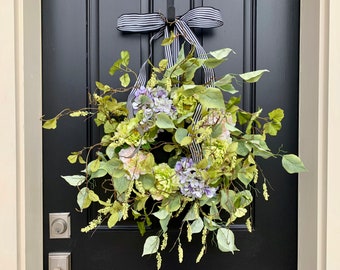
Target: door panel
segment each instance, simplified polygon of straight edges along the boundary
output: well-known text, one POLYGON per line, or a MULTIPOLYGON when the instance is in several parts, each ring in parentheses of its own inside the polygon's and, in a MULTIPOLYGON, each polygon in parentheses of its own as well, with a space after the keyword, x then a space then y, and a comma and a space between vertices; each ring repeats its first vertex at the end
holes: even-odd
MULTIPOLYGON (((87 106, 87 92, 93 89, 96 80, 115 86, 120 85, 118 80, 108 75, 109 68, 122 50, 129 50, 134 61, 130 64, 136 71, 149 54, 148 35, 120 33, 116 28, 116 19, 120 14, 160 11, 166 15, 166 1, 136 0, 119 1, 115 0, 46 0, 42 2, 43 38, 43 110, 46 117, 54 116, 64 107, 76 108, 87 106)), ((267 112, 276 107, 285 109, 284 132, 269 142, 272 149, 278 149, 282 142, 287 152, 297 152, 298 97, 299 0, 272 1, 268 0, 230 0, 226 1, 210 0, 201 1, 185 0, 175 0, 176 14, 181 15, 190 8, 203 5, 218 8, 222 11, 224 26, 215 29, 203 30, 195 29, 206 51, 229 47, 235 50, 236 55, 231 56, 227 63, 215 71, 217 76, 230 72, 239 73, 257 68, 266 68, 270 70, 256 86, 239 86, 243 107, 248 110, 254 110, 259 105, 267 112)), ((77 212, 76 196, 77 190, 69 186, 60 176, 75 174, 82 168, 73 165, 69 165, 66 158, 71 151, 80 150, 84 145, 95 142, 98 137, 96 129, 82 120, 64 119, 58 122, 58 130, 44 132, 44 269, 48 270, 47 257, 48 252, 68 251, 72 252, 72 270, 145 269, 155 269, 155 257, 140 257, 144 241, 135 226, 123 226, 113 230, 102 227, 92 234, 82 234, 79 229, 84 227, 94 214, 90 211, 81 214, 77 212), (49 239, 48 212, 71 212, 72 234, 70 239, 49 239)), ((273 189, 269 191, 271 196, 269 202, 265 202, 261 196, 256 197, 253 207, 254 232, 250 234, 242 228, 235 228, 236 245, 241 251, 234 254, 222 254, 216 247, 208 246, 208 252, 199 264, 195 264, 196 257, 201 247, 199 238, 184 248, 184 263, 178 264, 176 250, 163 256, 163 269, 200 269, 224 267, 230 269, 290 270, 297 269, 297 187, 296 176, 287 175, 280 167, 279 160, 262 162, 262 167, 273 189)), ((163 57, 161 49, 155 49, 154 54, 155 58, 163 57)), ((125 99, 127 95, 121 95, 120 99, 125 99)), ((171 233, 174 240, 177 234, 171 233)))

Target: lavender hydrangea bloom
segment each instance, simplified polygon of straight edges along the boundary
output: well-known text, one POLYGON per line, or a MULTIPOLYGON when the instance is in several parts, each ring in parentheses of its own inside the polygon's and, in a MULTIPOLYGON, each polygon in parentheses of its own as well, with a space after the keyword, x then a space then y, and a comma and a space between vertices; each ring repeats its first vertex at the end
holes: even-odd
POLYGON ((180 185, 180 190, 183 195, 192 198, 201 198, 204 194, 209 198, 215 197, 217 189, 213 187, 207 185, 201 180, 197 174, 196 170, 194 167, 194 163, 192 159, 187 158, 183 158, 175 164, 175 170, 179 177, 180 185))
POLYGON ((160 87, 152 88, 146 88, 143 86, 135 91, 135 98, 132 104, 133 109, 135 114, 142 109, 143 113, 143 118, 141 122, 142 125, 148 124, 148 122, 151 126, 155 118, 155 114, 160 113, 165 113, 172 118, 176 116, 176 110, 173 105, 172 101, 168 96, 168 94, 166 90, 160 87))

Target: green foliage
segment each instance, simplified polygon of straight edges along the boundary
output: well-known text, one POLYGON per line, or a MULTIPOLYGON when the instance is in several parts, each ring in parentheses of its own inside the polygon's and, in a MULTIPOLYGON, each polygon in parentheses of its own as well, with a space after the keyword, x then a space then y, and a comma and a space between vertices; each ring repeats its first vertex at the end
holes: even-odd
MULTIPOLYGON (((262 107, 253 112, 244 111, 240 106, 241 97, 235 96, 224 97, 223 91, 231 95, 236 94, 235 83, 240 85, 239 76, 245 83, 256 83, 267 70, 253 71, 238 75, 230 73, 207 83, 195 83, 197 72, 201 72, 204 66, 214 68, 224 63, 233 51, 227 48, 210 52, 207 57, 201 58, 195 56, 195 47, 186 53, 183 45, 176 62, 172 67, 168 67, 168 59, 161 59, 157 67, 150 63, 151 76, 146 86, 138 86, 132 101, 133 110, 129 114, 127 102, 120 102, 114 97, 119 92, 130 91, 131 75, 137 75, 129 68, 130 54, 126 51, 122 51, 118 60, 114 62, 109 71, 111 75, 118 75, 122 88, 116 89, 104 83, 96 82, 97 90, 89 96, 90 107, 74 110, 66 109, 51 119, 43 119, 43 129, 55 129, 60 118, 65 116, 76 117, 83 117, 94 122, 101 131, 102 138, 95 144, 74 152, 67 156, 68 162, 82 164, 83 170, 78 174, 61 177, 69 184, 78 189, 77 200, 80 211, 89 207, 92 203, 98 205, 98 217, 81 230, 87 232, 94 229, 105 220, 110 229, 131 216, 135 221, 142 236, 154 218, 159 224, 161 229, 157 235, 149 236, 144 243, 143 255, 155 254, 158 259, 166 244, 168 227, 173 219, 182 219, 177 241, 179 254, 183 260, 183 250, 180 243, 183 227, 186 226, 187 240, 191 241, 195 234, 201 234, 202 248, 197 258, 198 262, 206 250, 207 243, 206 238, 208 233, 212 233, 219 249, 223 252, 238 252, 230 226, 241 217, 246 221, 246 226, 251 232, 251 218, 249 209, 253 201, 253 196, 259 190, 256 185, 262 180, 262 193, 266 201, 269 197, 266 178, 258 163, 258 157, 266 159, 281 157, 283 168, 289 173, 298 173, 306 170, 300 158, 293 154, 287 154, 281 149, 276 153, 271 150, 267 143, 267 135, 276 136, 281 129, 284 113, 282 109, 276 108, 263 117, 262 107), (193 159, 194 153, 198 156, 197 160, 193 159), (95 188, 101 191, 97 193, 93 192, 95 188), (198 105, 201 110, 197 113, 198 105)), ((171 44, 177 36, 172 32, 170 37, 162 42, 163 46, 171 44)))

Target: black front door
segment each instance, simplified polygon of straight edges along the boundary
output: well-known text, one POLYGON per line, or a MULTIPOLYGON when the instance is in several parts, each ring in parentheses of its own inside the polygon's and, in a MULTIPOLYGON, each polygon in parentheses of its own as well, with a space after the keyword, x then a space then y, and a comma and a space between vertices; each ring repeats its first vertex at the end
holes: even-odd
MULTIPOLYGON (((122 14, 127 13, 166 12, 166 1, 127 0, 123 1, 111 0, 42 0, 43 40, 43 112, 48 117, 54 116, 64 108, 76 108, 85 107, 87 103, 87 92, 94 88, 95 81, 101 81, 118 87, 119 82, 107 74, 109 68, 122 50, 130 51, 133 61, 130 66, 136 71, 148 55, 148 36, 144 34, 123 34, 116 29, 116 19, 122 14)), ((207 52, 226 47, 232 48, 237 54, 231 57, 224 67, 229 72, 240 73, 254 69, 268 69, 272 72, 258 83, 255 88, 244 87, 241 91, 244 108, 250 110, 260 106, 267 112, 276 107, 280 107, 285 110, 284 131, 270 142, 270 147, 277 150, 283 142, 286 151, 297 152, 298 114, 299 15, 299 0, 274 1, 270 0, 175 0, 176 14, 180 15, 197 6, 211 6, 221 10, 224 21, 224 27, 196 32, 207 52)), ((44 131, 44 269, 48 270, 48 252, 72 252, 72 270, 147 269, 156 269, 154 257, 140 257, 144 241, 135 227, 125 225, 113 230, 101 228, 92 234, 81 233, 80 228, 84 227, 92 217, 91 210, 86 213, 77 212, 76 194, 77 190, 69 186, 60 176, 76 174, 81 168, 68 163, 66 159, 70 152, 79 149, 96 139, 91 127, 81 120, 63 119, 55 131, 44 131), (71 239, 49 239, 49 213, 71 212, 71 239)), ((261 196, 256 197, 253 207, 254 231, 249 234, 242 225, 234 228, 236 244, 240 251, 234 254, 222 253, 215 247, 209 246, 208 252, 199 264, 194 263, 201 245, 193 243, 185 249, 184 262, 179 265, 176 249, 163 258, 163 269, 233 269, 284 270, 297 269, 297 178, 284 172, 278 161, 270 161, 261 164, 271 185, 269 202, 265 202, 261 196)), ((226 70, 216 70, 217 75, 225 74, 226 70)), ((162 54, 161 50, 155 50, 155 55, 162 54)))

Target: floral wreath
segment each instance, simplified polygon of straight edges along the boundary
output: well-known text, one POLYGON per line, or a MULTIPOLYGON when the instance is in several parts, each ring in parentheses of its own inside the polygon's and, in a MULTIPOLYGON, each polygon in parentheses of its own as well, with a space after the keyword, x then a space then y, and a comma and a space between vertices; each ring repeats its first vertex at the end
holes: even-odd
MULTIPOLYGON (((252 219, 249 208, 253 200, 254 187, 261 178, 263 198, 268 201, 267 179, 256 161, 259 156, 264 159, 282 157, 282 167, 289 173, 298 173, 306 170, 299 157, 293 154, 286 154, 280 149, 277 154, 272 152, 266 142, 267 136, 275 136, 281 128, 281 122, 284 117, 284 111, 278 108, 261 117, 262 109, 254 112, 246 112, 239 107, 240 97, 233 96, 237 91, 234 86, 244 82, 249 83, 256 83, 267 70, 260 70, 239 74, 228 74, 218 79, 214 77, 202 84, 195 83, 194 78, 197 71, 215 68, 224 62, 233 51, 227 48, 202 54, 200 45, 189 40, 192 49, 188 52, 182 46, 171 65, 172 57, 168 56, 156 66, 147 61, 152 71, 146 84, 141 83, 146 64, 144 64, 138 76, 129 67, 130 54, 126 51, 121 51, 121 57, 110 67, 110 75, 121 72, 120 81, 123 88, 114 88, 96 81, 97 90, 90 95, 91 107, 77 110, 65 109, 52 119, 43 119, 45 129, 56 129, 58 119, 64 116, 77 117, 85 117, 94 121, 97 127, 103 130, 104 134, 99 143, 69 154, 68 162, 84 164, 84 170, 78 175, 62 176, 69 184, 78 188, 77 202, 81 211, 94 203, 99 205, 98 216, 82 229, 82 232, 88 232, 105 222, 109 228, 130 217, 135 220, 141 235, 145 234, 147 227, 151 226, 153 217, 159 221, 160 228, 158 233, 147 237, 145 241, 142 255, 156 254, 157 269, 161 268, 162 259, 161 252, 167 248, 169 223, 174 219, 180 219, 181 223, 178 236, 173 245, 178 249, 179 262, 183 262, 183 254, 181 233, 185 227, 187 241, 191 242, 193 234, 201 234, 202 247, 196 259, 197 264, 207 250, 207 234, 215 234, 218 248, 223 252, 231 252, 238 251, 230 225, 242 217, 249 231, 252 232, 252 219), (131 91, 127 102, 118 101, 115 97, 115 93, 131 91), (131 74, 136 76, 136 82, 133 87, 129 87, 131 74), (96 189, 102 189, 106 192, 103 198, 96 193, 96 189), (225 99, 222 92, 230 93, 229 99, 225 99)), ((188 37, 175 29, 161 42, 164 47, 174 46, 180 36, 188 41, 188 37)), ((120 22, 127 19, 136 18, 134 14, 122 15, 120 22)), ((208 8, 209 14, 216 9, 208 8)))

